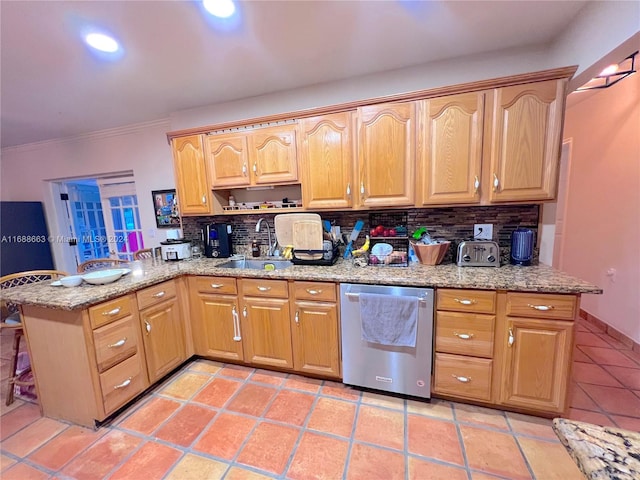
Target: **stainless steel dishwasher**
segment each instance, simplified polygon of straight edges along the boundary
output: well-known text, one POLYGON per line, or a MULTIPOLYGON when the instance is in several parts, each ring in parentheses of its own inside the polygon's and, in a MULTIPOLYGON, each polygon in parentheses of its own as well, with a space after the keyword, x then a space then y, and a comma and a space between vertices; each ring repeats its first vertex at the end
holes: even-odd
MULTIPOLYGON (((352 385, 426 398, 430 398, 430 388, 432 367, 434 290, 427 288, 350 284, 342 283, 340 287, 343 383, 352 385), (395 346, 384 345, 363 340, 360 313, 359 297, 363 292, 382 295, 419 297, 415 347, 395 346)), ((402 322, 402 318, 396 320, 402 322)))

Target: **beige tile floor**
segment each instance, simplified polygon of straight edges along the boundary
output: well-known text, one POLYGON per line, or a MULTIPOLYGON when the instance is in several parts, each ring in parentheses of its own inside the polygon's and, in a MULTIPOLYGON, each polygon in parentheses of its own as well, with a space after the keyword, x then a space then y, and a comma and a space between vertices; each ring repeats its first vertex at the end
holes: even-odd
MULTIPOLYGON (((9 409, 3 405, 0 420, 0 476, 4 479, 206 479, 434 479, 578 479, 583 477, 555 436, 548 420, 434 399, 428 403, 352 389, 336 383, 200 360, 187 364, 150 393, 116 417, 111 424, 94 431, 41 417, 36 404, 18 399, 9 409)), ((640 357, 588 324, 580 323, 578 328, 571 417, 638 430, 640 418, 640 357)), ((1 356, 4 364, 10 352, 3 337, 1 356)))

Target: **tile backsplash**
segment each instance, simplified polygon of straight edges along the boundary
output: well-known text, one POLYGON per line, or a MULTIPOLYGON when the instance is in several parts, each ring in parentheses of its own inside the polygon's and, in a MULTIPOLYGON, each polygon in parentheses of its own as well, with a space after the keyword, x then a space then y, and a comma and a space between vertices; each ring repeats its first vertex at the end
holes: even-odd
MULTIPOLYGON (((518 227, 532 228, 537 238, 537 233, 540 214, 540 206, 536 204, 519 205, 459 207, 407 209, 409 234, 421 226, 426 227, 433 238, 453 241, 453 244, 442 263, 448 263, 454 260, 457 245, 460 241, 473 239, 473 227, 475 223, 493 224, 493 240, 498 242, 502 250, 503 263, 508 262, 510 247, 510 234, 518 227)), ((273 235, 273 216, 286 212, 279 211, 275 212, 266 210, 254 215, 224 215, 200 217, 182 217, 184 238, 196 243, 201 243, 201 228, 208 223, 230 223, 233 229, 232 238, 235 253, 250 253, 252 240, 259 240, 262 246, 262 253, 266 255, 267 232, 264 226, 259 233, 255 233, 255 226, 259 218, 264 217, 268 220, 273 235)), ((341 226, 342 232, 349 235, 356 221, 360 219, 364 220, 365 226, 358 242, 359 247, 364 239, 364 233, 370 231, 369 218, 370 213, 379 213, 392 214, 399 211, 391 208, 373 211, 346 211, 318 212, 324 220, 328 220, 333 224, 341 226)), ((538 246, 536 245, 534 257, 537 257, 538 246)))

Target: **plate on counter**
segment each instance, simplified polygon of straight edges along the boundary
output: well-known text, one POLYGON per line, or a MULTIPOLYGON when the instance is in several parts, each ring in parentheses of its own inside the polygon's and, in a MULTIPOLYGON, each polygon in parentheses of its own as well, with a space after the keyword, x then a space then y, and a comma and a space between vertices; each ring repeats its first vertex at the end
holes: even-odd
POLYGON ((56 280, 52 282, 51 281, 50 286, 58 287, 62 286, 62 282, 61 284, 60 280, 56 280))
POLYGON ((83 280, 88 283, 95 285, 101 285, 111 283, 116 281, 124 275, 123 271, 127 269, 109 269, 105 270, 99 270, 82 275, 83 280))
POLYGON ((122 275, 126 275, 130 273, 132 270, 129 268, 118 268, 120 269, 115 269, 113 270, 118 270, 122 271, 122 275))

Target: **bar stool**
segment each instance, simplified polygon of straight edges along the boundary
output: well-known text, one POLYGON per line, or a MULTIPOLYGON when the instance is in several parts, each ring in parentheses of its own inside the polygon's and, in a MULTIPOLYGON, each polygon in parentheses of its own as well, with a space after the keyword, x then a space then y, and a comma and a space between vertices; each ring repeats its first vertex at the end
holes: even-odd
MULTIPOLYGON (((10 376, 8 382, 6 405, 10 405, 14 400, 15 386, 21 386, 27 387, 36 385, 34 379, 25 379, 28 375, 30 368, 24 371, 19 376, 17 373, 18 362, 20 350, 20 342, 24 334, 23 324, 18 306, 2 299, 0 303, 1 318, 0 327, 2 332, 9 331, 13 331, 13 350, 11 360, 10 376)), ((0 278, 0 289, 5 289, 38 282, 54 280, 63 276, 69 275, 65 272, 56 270, 36 270, 16 273, 4 276, 0 278)))

